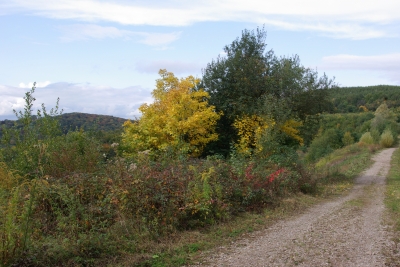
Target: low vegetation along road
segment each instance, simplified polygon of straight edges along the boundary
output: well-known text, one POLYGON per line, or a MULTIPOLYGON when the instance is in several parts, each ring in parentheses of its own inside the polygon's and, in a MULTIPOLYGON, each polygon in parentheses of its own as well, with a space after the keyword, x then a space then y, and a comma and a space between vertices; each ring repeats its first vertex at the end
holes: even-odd
POLYGON ((388 234, 383 223, 385 179, 390 167, 390 160, 394 149, 390 148, 382 151, 373 158, 375 164, 356 179, 355 186, 349 194, 340 198, 316 206, 310 209, 304 214, 288 220, 279 222, 265 230, 253 234, 251 238, 234 243, 231 247, 220 248, 211 258, 196 266, 336 266, 385 266, 385 259, 384 252, 389 242, 388 234))

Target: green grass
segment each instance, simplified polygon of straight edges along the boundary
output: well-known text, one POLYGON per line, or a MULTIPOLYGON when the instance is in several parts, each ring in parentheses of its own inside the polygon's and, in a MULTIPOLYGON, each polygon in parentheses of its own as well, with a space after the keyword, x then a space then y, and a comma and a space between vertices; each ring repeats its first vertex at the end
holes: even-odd
POLYGON ((315 171, 319 177, 319 184, 320 188, 319 193, 322 195, 334 195, 343 193, 352 187, 353 179, 359 175, 364 170, 372 164, 371 155, 376 152, 379 148, 377 145, 366 145, 355 144, 336 150, 332 153, 320 159, 315 165, 315 171))
MULTIPOLYGON (((391 169, 387 177, 387 185, 385 202, 387 210, 388 216, 388 223, 392 226, 393 232, 393 240, 396 244, 400 243, 400 149, 397 149, 394 153, 392 157, 391 164, 391 169)), ((395 245, 393 248, 389 248, 387 252, 387 262, 388 266, 400 266, 400 258, 393 255, 399 252, 395 245)))

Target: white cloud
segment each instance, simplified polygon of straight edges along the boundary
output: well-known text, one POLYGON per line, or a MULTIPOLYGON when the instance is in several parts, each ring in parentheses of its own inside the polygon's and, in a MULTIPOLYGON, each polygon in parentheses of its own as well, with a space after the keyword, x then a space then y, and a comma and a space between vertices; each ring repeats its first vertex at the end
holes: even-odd
MULTIPOLYGON (((33 106, 34 110, 39 109, 43 102, 48 109, 53 108, 56 103, 57 98, 60 97, 60 108, 64 110, 64 113, 77 112, 89 113, 107 115, 111 115, 124 118, 133 118, 139 115, 138 107, 144 103, 149 103, 153 102, 150 90, 146 90, 138 86, 135 86, 119 89, 106 86, 98 86, 90 84, 52 83, 44 88, 37 88, 34 94, 36 100, 33 106)), ((0 119, 15 119, 12 109, 20 110, 23 109, 24 103, 23 97, 27 88, 22 88, 0 85, 0 119)))
POLYGON ((140 71, 141 72, 155 74, 161 69, 166 69, 169 71, 174 72, 174 74, 190 74, 194 75, 202 73, 201 72, 202 65, 190 62, 179 61, 163 60, 158 60, 160 61, 145 62, 141 62, 136 64, 136 70, 140 71))
POLYGON ((196 2, 179 0, 151 1, 121 1, 79 0, 59 0, 55 1, 41 0, 11 0, 14 6, 30 10, 36 15, 59 19, 70 19, 95 22, 100 21, 114 22, 127 25, 183 26, 206 21, 242 21, 258 23, 263 23, 287 30, 302 31, 316 31, 335 38, 367 39, 372 38, 397 36, 398 28, 388 26, 395 25, 400 21, 400 1, 390 0, 373 1, 369 0, 307 0, 303 1, 291 0, 284 0, 273 2, 267 1, 249 0, 244 3, 242 0, 205 0, 196 2))
POLYGON ((398 36, 397 32, 392 32, 385 29, 381 29, 380 27, 368 25, 368 26, 357 23, 351 21, 347 21, 343 22, 339 21, 334 22, 332 21, 314 21, 302 19, 294 20, 296 19, 276 19, 274 20, 270 19, 266 20, 260 19, 258 22, 267 24, 283 29, 293 31, 312 31, 320 33, 322 35, 338 39, 348 39, 359 40, 376 38, 387 37, 394 37, 398 36))
POLYGON ((164 33, 160 33, 138 32, 126 30, 122 30, 115 27, 105 26, 101 26, 93 24, 72 24, 74 25, 61 26, 60 29, 63 33, 61 40, 67 42, 79 40, 95 39, 114 38, 125 38, 129 39, 139 37, 138 42, 148 45, 153 46, 164 46, 171 43, 176 40, 179 39, 181 32, 164 33))
POLYGON ((160 46, 165 45, 171 43, 176 40, 180 37, 181 32, 165 33, 140 33, 138 32, 134 34, 140 35, 144 38, 138 42, 152 46, 160 46))
POLYGON ((6 86, 0 85, 0 120, 2 117, 10 119, 14 117, 13 112, 14 108, 16 110, 22 109, 24 105, 24 101, 23 97, 25 92, 25 90, 21 88, 11 88, 6 86))
MULTIPOLYGON (((38 88, 45 87, 52 83, 49 81, 45 81, 43 82, 36 82, 36 85, 34 85, 38 88)), ((19 85, 20 88, 32 88, 34 83, 35 82, 29 82, 26 84, 22 82, 19 85)))
POLYGON ((76 24, 70 25, 60 27, 64 35, 60 38, 64 41, 68 41, 83 40, 93 38, 99 39, 108 38, 115 38, 128 37, 132 35, 132 32, 118 29, 114 27, 105 27, 92 24, 76 24))
POLYGON ((362 56, 343 54, 339 55, 329 56, 323 57, 322 62, 322 67, 326 69, 336 69, 359 70, 387 71, 400 71, 400 53, 391 54, 368 56, 362 56))

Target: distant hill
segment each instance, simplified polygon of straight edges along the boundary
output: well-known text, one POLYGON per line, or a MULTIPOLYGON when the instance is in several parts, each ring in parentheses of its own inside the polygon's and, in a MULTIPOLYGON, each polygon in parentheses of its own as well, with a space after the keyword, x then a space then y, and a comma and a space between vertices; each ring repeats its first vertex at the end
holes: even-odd
MULTIPOLYGON (((81 129, 88 131, 92 130, 97 131, 111 132, 121 130, 122 126, 126 119, 121 118, 112 116, 104 115, 91 114, 81 113, 68 113, 60 115, 60 122, 62 131, 65 133, 72 130, 81 129)), ((16 121, 10 120, 2 120, 0 123, 0 139, 2 135, 2 130, 3 126, 8 127, 13 127, 16 121)))
POLYGON ((109 131, 113 131, 121 129, 123 124, 127 119, 112 116, 82 113, 67 113, 61 115, 60 122, 62 130, 66 133, 71 130, 79 129, 81 128, 86 131, 93 130, 109 131))
POLYGON ((385 100, 389 108, 396 107, 400 107, 400 86, 380 85, 375 86, 359 87, 342 87, 331 89, 329 91, 329 98, 333 105, 333 113, 352 113, 360 111, 360 106, 364 106, 371 111, 375 111, 378 106, 385 100))

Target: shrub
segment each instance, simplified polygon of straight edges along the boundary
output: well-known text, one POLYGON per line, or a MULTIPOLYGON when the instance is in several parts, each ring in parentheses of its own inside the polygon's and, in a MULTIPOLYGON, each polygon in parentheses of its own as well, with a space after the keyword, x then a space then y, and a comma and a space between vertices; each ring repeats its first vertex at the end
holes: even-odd
POLYGON ((329 129, 326 131, 320 136, 314 139, 311 144, 307 153, 306 158, 309 161, 315 161, 320 158, 326 155, 331 153, 336 149, 341 148, 343 145, 342 141, 343 137, 343 135, 341 131, 337 129, 329 129))
POLYGON ((60 125, 57 116, 61 114, 58 109, 59 98, 55 107, 48 112, 43 103, 41 110, 37 110, 37 114, 34 116, 32 108, 34 100, 33 94, 36 88, 34 82, 32 89, 26 93, 24 98, 25 102, 24 111, 18 111, 13 110, 18 119, 15 123, 14 127, 10 129, 3 128, 3 135, 1 140, 2 146, 2 160, 11 168, 24 175, 28 175, 31 180, 42 174, 41 166, 45 157, 45 153, 49 140, 57 136, 61 133, 60 125))
POLYGON ((369 144, 374 144, 374 140, 370 132, 367 132, 363 134, 360 139, 360 143, 369 144))
POLYGON ((394 139, 391 131, 389 130, 385 130, 381 136, 380 143, 381 146, 387 148, 391 147, 394 143, 394 139))
POLYGON ((348 146, 354 143, 354 139, 350 132, 346 132, 343 137, 342 140, 342 141, 344 145, 344 146, 348 146))
POLYGON ((61 177, 75 173, 93 173, 98 170, 99 164, 102 160, 101 149, 101 145, 93 138, 89 136, 86 132, 80 131, 76 131, 74 132, 70 132, 63 136, 56 137, 50 140, 46 150, 45 156, 42 162, 44 172, 48 175, 54 177, 61 177))
POLYGON ((381 132, 377 129, 373 127, 372 127, 370 131, 370 133, 373 139, 373 142, 376 144, 378 144, 380 140, 381 132))

